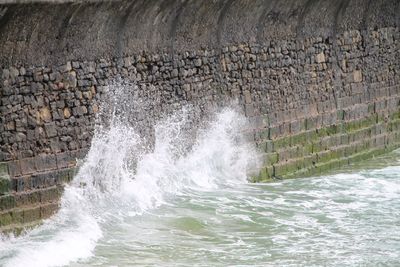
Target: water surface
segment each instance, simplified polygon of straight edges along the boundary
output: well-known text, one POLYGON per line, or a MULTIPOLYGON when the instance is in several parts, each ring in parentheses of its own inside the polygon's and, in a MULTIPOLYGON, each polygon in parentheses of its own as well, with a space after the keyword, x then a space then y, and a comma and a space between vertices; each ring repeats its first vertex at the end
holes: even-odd
POLYGON ((247 169, 258 152, 239 138, 237 128, 242 126, 237 114, 229 109, 217 115, 215 122, 204 130, 191 151, 183 153, 175 144, 181 129, 174 119, 159 124, 157 131, 156 145, 153 152, 141 155, 133 172, 130 159, 138 159, 131 152, 139 150, 140 141, 131 129, 117 124, 107 131, 96 136, 88 156, 72 185, 67 188, 63 197, 61 210, 58 214, 26 235, 16 238, 4 238, 0 243, 0 266, 372 266, 400 266, 400 153, 396 152, 319 177, 287 180, 266 184, 247 184, 247 169))

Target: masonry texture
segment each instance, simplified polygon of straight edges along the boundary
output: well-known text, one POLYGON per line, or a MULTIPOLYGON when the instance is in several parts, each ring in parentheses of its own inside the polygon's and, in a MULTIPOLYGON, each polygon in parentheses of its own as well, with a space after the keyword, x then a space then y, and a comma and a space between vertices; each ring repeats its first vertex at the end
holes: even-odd
POLYGON ((135 85, 133 97, 147 103, 133 117, 148 127, 165 113, 190 104, 200 113, 223 106, 235 98, 251 123, 251 129, 243 129, 247 137, 257 145, 263 156, 263 166, 252 179, 256 181, 318 174, 327 170, 400 147, 400 36, 399 27, 400 1, 375 1, 294 1, 172 1, 124 1, 85 3, 52 3, 10 4, 0 6, 0 89, 1 95, 0 118, 0 231, 18 230, 50 216, 57 208, 64 184, 73 178, 77 159, 83 158, 89 148, 99 108, 110 99, 107 85, 113 84, 116 78, 135 85))

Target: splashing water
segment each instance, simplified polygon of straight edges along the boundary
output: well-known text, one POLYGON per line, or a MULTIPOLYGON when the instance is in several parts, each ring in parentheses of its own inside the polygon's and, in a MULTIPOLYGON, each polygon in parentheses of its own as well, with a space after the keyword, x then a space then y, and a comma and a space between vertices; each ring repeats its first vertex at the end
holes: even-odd
POLYGON ((257 169, 257 152, 240 134, 240 129, 245 128, 246 121, 241 115, 230 109, 226 109, 216 115, 214 120, 199 130, 193 142, 192 135, 187 133, 188 124, 186 111, 171 116, 155 126, 155 145, 149 149, 147 142, 135 130, 116 118, 106 127, 97 129, 88 154, 74 180, 65 190, 60 211, 38 228, 21 237, 0 239, 0 266, 220 266, 400 266, 400 160, 399 151, 343 171, 347 172, 322 177, 282 181, 269 184, 247 184, 248 170, 257 169))
POLYGON ((98 129, 93 139, 90 151, 71 185, 67 186, 63 195, 61 209, 56 216, 46 221, 43 225, 22 237, 2 241, 0 249, 0 259, 3 258, 6 266, 62 266, 77 260, 91 257, 97 242, 103 235, 103 227, 130 216, 138 215, 167 203, 167 199, 191 189, 215 189, 222 185, 245 183, 248 168, 255 165, 255 150, 243 140, 238 133, 246 121, 241 115, 230 109, 226 109, 217 115, 215 120, 205 129, 199 131, 197 140, 188 151, 184 140, 185 112, 180 115, 176 114, 155 126, 155 145, 152 152, 146 153, 147 149, 144 143, 132 128, 125 126, 115 117, 107 129, 98 129))

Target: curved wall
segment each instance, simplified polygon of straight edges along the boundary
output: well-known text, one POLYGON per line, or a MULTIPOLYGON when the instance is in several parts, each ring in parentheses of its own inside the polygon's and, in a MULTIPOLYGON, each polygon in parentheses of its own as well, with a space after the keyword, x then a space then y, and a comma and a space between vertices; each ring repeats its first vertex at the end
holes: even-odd
POLYGON ((132 119, 143 123, 143 134, 152 136, 151 125, 165 113, 189 104, 195 108, 198 117, 235 99, 253 124, 245 133, 259 148, 263 155, 263 166, 253 178, 260 180, 311 175, 396 148, 400 142, 400 32, 400 1, 392 0, 267 0, 186 0, 167 0, 159 1, 137 0, 138 1, 45 2, 2 4, 0 8, 0 87, 1 95, 0 118, 0 230, 11 230, 33 224, 51 215, 57 208, 63 184, 72 179, 77 158, 82 158, 89 147, 99 108, 108 98, 107 86, 117 78, 135 85, 127 94, 143 100, 143 111, 132 114, 132 119))
POLYGON ((122 1, 98 1, 78 3, 71 1, 56 4, 42 3, 6 5, 2 7, 0 26, 0 48, 2 52, 0 60, 3 64, 24 64, 47 65, 78 59, 93 60, 103 57, 129 55, 142 51, 160 51, 175 52, 199 49, 203 47, 219 48, 226 45, 244 42, 262 44, 272 40, 287 40, 295 38, 318 37, 325 38, 352 29, 365 30, 369 28, 399 27, 400 7, 398 0, 222 0, 217 1, 171 0, 150 1, 144 0, 122 1))

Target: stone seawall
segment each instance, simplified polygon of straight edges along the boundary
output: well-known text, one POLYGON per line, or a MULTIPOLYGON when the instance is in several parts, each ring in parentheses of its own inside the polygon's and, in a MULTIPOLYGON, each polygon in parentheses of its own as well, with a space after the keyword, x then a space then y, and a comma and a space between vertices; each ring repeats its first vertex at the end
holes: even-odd
MULTIPOLYGON (((143 110, 134 116, 134 120, 141 121, 150 128, 153 122, 166 113, 189 104, 201 113, 220 107, 235 99, 251 122, 251 128, 244 130, 247 137, 257 145, 263 157, 263 166, 252 179, 256 181, 312 175, 397 148, 400 144, 400 37, 398 18, 387 7, 399 8, 396 1, 368 1, 369 9, 360 17, 350 17, 349 12, 361 7, 360 1, 339 1, 342 5, 330 4, 326 1, 293 1, 291 8, 274 1, 265 1, 271 5, 261 5, 261 1, 201 1, 199 12, 220 25, 206 30, 207 22, 197 14, 193 17, 184 17, 195 3, 187 2, 180 10, 177 2, 171 1, 163 6, 132 1, 129 10, 116 11, 117 3, 49 4, 7 5, 0 7, 1 70, 0 143, 0 229, 6 231, 34 224, 52 214, 57 208, 63 184, 73 178, 77 159, 83 158, 89 148, 99 108, 108 100, 107 85, 113 84, 116 78, 135 85, 134 97, 144 101, 143 110), (321 22, 321 15, 316 16, 318 9, 330 19, 335 13, 337 17, 319 25, 309 20, 312 14, 321 22), (136 9, 153 14, 154 25, 147 23, 136 9), (171 20, 171 12, 180 13, 173 29, 166 26, 171 20), (111 31, 115 25, 122 36, 115 39, 111 31), (90 17, 81 17, 85 14, 96 14, 97 22, 90 17), (147 27, 148 31, 154 30, 153 34, 139 35, 147 27), (61 31, 47 33, 46 25, 51 31, 60 26, 61 31), (145 25, 132 28, 133 23, 141 21, 145 25), (23 23, 36 22, 34 29, 23 23), (35 12, 27 15, 27 8, 34 8, 35 12), (197 30, 199 43, 193 42, 197 30), (83 29, 87 29, 87 36, 83 37, 83 29), (154 42, 146 48, 143 43, 154 42), (46 13, 48 18, 39 18, 46 13)), ((115 1, 121 5, 128 5, 126 1, 115 1)))

